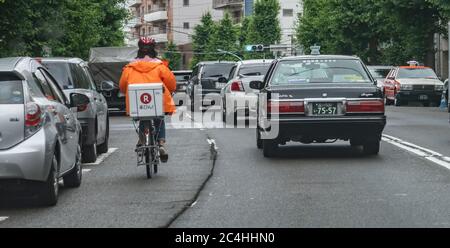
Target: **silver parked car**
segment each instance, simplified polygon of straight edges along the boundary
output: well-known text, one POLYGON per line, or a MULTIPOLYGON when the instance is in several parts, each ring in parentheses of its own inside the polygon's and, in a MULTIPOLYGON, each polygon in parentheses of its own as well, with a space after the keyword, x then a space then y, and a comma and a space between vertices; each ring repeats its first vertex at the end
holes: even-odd
POLYGON ((40 61, 55 77, 66 95, 67 96, 74 92, 86 95, 90 100, 89 104, 78 109, 78 119, 82 125, 83 135, 82 149, 83 155, 83 162, 88 163, 95 162, 99 154, 108 152, 109 128, 108 106, 105 97, 100 93, 95 84, 87 62, 77 58, 45 58, 40 61))
POLYGON ((233 118, 234 125, 236 125, 238 117, 248 117, 256 113, 257 94, 259 93, 257 90, 251 89, 249 85, 251 81, 262 81, 270 66, 273 60, 266 59, 264 60, 247 60, 238 62, 232 69, 230 73, 228 82, 221 91, 221 96, 223 104, 222 113, 223 121, 226 122, 233 118))
POLYGON ((57 201, 59 188, 58 180, 63 177, 65 187, 80 187, 82 175, 81 160, 81 126, 76 118, 76 114, 71 110, 89 103, 89 99, 82 94, 72 93, 69 99, 64 95, 52 75, 40 64, 36 60, 29 58, 1 58, 0 63, 0 184, 5 188, 3 183, 8 182, 8 186, 31 184, 27 190, 37 189, 37 193, 42 203, 46 205, 55 205, 57 201))

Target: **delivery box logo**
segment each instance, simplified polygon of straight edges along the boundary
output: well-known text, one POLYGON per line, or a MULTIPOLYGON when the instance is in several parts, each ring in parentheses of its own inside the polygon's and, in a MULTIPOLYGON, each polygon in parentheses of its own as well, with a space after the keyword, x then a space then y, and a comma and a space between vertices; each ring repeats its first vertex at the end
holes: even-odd
POLYGON ((152 99, 151 95, 147 93, 145 93, 141 95, 140 99, 143 104, 147 104, 151 103, 152 99))

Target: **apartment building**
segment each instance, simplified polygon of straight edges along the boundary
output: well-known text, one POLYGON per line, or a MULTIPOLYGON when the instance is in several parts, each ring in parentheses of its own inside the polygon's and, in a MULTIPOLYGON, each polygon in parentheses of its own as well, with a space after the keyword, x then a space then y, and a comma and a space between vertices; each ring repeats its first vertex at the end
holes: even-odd
POLYGON ((212 0, 130 0, 126 3, 132 14, 133 18, 124 28, 126 35, 126 44, 130 46, 136 46, 139 37, 146 36, 151 36, 157 41, 159 50, 163 50, 169 41, 171 41, 178 45, 180 51, 183 52, 182 57, 183 67, 186 68, 192 56, 192 36, 195 26, 199 24, 203 15, 209 11, 215 21, 220 20, 223 15, 223 11, 213 9, 213 4, 212 0))
MULTIPOLYGON (((296 25, 298 21, 298 14, 303 12, 303 1, 299 0, 279 0, 281 7, 279 15, 280 24, 282 32, 281 44, 285 44, 290 45, 294 43, 295 29, 296 25)), ((235 21, 239 23, 243 16, 249 16, 253 14, 253 8, 255 0, 213 0, 213 8, 218 10, 227 11, 231 13, 235 21)))

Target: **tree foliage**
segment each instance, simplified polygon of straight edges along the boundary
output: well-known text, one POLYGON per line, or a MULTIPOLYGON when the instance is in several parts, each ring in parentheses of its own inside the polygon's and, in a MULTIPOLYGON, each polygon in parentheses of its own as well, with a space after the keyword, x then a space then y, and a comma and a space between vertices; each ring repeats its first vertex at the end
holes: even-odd
POLYGON ((192 43, 194 55, 190 65, 194 65, 201 61, 205 60, 206 56, 205 54, 199 54, 201 53, 205 53, 210 46, 208 45, 214 32, 215 32, 216 26, 212 18, 211 14, 208 12, 203 15, 200 24, 194 28, 194 33, 192 37, 192 43))
POLYGON ((233 24, 233 22, 228 12, 226 12, 222 20, 217 24, 215 29, 214 29, 207 46, 206 52, 211 52, 206 57, 207 60, 220 60, 218 59, 227 60, 235 60, 235 58, 229 55, 216 54, 220 51, 218 49, 230 52, 236 52, 238 49, 238 34, 236 29, 233 24))
POLYGON ((304 14, 299 17, 300 23, 297 29, 297 39, 309 52, 308 47, 314 44, 322 45, 322 53, 329 53, 357 55, 371 64, 403 64, 412 58, 428 64, 433 64, 433 38, 435 33, 444 32, 442 25, 449 15, 444 13, 449 10, 448 1, 442 0, 412 0, 408 1, 392 0, 304 0, 304 14))
MULTIPOLYGON (((248 22, 246 29, 247 37, 246 35, 245 42, 248 44, 262 44, 266 46, 273 44, 278 44, 281 40, 281 31, 280 22, 278 16, 280 9, 280 4, 278 0, 257 0, 254 4, 254 11, 252 16, 248 22)), ((252 53, 246 54, 246 58, 254 58, 271 57, 272 55, 269 51, 264 54, 258 53, 252 53)))
POLYGON ((0 14, 0 56, 42 56, 45 47, 50 48, 53 56, 72 56, 87 59, 90 47, 101 46, 114 46, 123 44, 124 36, 122 29, 122 25, 128 14, 127 10, 121 6, 126 0, 14 0, 7 0, 1 3, 0 14), (20 14, 16 11, 20 9, 20 14))
POLYGON ((166 49, 167 51, 163 54, 163 58, 169 61, 169 68, 172 70, 179 70, 180 68, 181 58, 181 54, 177 52, 179 52, 176 44, 172 42, 169 42, 166 49))

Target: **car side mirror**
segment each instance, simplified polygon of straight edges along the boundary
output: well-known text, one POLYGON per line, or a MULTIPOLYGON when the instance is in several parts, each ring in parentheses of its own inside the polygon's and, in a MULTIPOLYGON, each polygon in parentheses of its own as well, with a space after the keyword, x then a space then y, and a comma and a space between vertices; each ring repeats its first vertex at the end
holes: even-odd
POLYGON ((73 93, 71 94, 70 95, 70 107, 79 107, 87 105, 90 103, 90 100, 86 95, 78 93, 73 93))
POLYGON ((100 91, 105 92, 109 92, 113 90, 114 90, 115 86, 113 82, 111 81, 102 81, 100 85, 100 91))
POLYGON ((219 77, 218 80, 219 83, 227 83, 228 82, 227 78, 223 77, 219 77))
POLYGON ((260 90, 264 88, 264 83, 261 81, 251 81, 249 85, 251 89, 255 89, 260 90))
POLYGON ((184 80, 189 81, 190 77, 189 75, 185 75, 183 78, 184 80))

